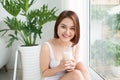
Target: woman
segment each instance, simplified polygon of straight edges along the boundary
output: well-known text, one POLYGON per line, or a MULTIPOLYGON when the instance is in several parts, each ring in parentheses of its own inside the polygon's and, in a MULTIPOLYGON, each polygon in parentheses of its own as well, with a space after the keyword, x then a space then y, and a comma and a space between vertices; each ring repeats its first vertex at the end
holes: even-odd
POLYGON ((79 21, 78 17, 75 12, 71 11, 63 11, 58 17, 58 19, 56 21, 54 31, 54 38, 50 40, 49 40, 42 45, 41 49, 40 62, 41 74, 45 79, 46 80, 90 80, 89 74, 88 73, 85 67, 78 59, 79 53, 79 49, 80 47, 78 43, 79 42, 80 32, 79 21), (68 47, 71 47, 72 49, 72 58, 65 59, 64 56, 64 49, 68 47))

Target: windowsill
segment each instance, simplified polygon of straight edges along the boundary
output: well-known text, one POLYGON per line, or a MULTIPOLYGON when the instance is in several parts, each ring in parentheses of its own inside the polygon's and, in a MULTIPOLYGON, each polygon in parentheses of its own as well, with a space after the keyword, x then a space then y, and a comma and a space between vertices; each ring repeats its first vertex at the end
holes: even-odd
MULTIPOLYGON (((92 72, 90 72, 92 76, 93 75, 92 77, 96 77, 96 76, 94 76, 96 74, 100 77, 103 78, 102 80, 120 80, 120 77, 115 76, 112 72, 111 72, 109 67, 105 67, 101 69, 99 68, 98 70, 95 70, 91 68, 92 72), (95 72, 99 70, 99 73, 95 72), (102 71, 104 72, 102 73, 102 71), (99 73, 101 73, 101 75, 99 73), (94 72, 94 73, 93 73, 94 72), (104 77, 103 76, 104 76, 104 77)), ((98 77, 97 80, 98 80, 98 77)), ((101 80, 101 79, 100 80, 101 80)))
POLYGON ((99 75, 91 68, 89 68, 89 70, 92 80, 105 80, 101 77, 99 76, 101 75, 99 75))

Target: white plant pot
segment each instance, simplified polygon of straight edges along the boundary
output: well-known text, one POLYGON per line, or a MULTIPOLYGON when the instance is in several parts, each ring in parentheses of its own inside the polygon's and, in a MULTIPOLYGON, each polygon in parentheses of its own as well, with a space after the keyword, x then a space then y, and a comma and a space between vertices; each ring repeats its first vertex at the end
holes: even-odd
POLYGON ((22 70, 23 74, 22 75, 23 79, 21 80, 40 80, 40 64, 39 66, 40 62, 39 64, 40 49, 40 45, 36 46, 34 46, 26 47, 22 46, 24 47, 19 47, 19 51, 21 55, 22 65, 22 69, 23 71, 22 70))
POLYGON ((112 71, 114 76, 116 77, 120 77, 120 66, 112 66, 112 71))

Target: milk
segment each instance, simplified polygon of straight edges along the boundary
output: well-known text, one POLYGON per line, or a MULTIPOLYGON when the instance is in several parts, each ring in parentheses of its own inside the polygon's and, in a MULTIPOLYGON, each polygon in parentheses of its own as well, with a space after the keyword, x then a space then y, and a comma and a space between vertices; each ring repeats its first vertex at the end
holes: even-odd
POLYGON ((68 59, 72 59, 73 57, 73 55, 72 48, 68 47, 70 48, 65 48, 64 51, 64 55, 63 57, 66 61, 68 59))

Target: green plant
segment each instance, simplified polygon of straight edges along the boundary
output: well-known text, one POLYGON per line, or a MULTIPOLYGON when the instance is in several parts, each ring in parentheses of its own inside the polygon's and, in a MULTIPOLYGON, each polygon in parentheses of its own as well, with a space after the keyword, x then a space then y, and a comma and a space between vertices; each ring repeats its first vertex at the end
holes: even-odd
POLYGON ((12 46, 12 45, 15 40, 19 40, 24 44, 22 45, 28 46, 32 46, 36 44, 36 40, 39 35, 39 38, 41 38, 41 34, 42 32, 41 30, 44 24, 50 21, 56 20, 57 16, 55 14, 57 10, 56 11, 56 7, 54 7, 54 8, 50 10, 48 9, 48 5, 45 5, 45 4, 39 9, 30 10, 30 8, 35 2, 35 0, 0 0, 0 2, 5 10, 10 14, 12 15, 12 18, 7 16, 4 21, 7 24, 8 28, 6 29, 1 29, 0 32, 2 32, 2 36, 6 36, 5 35, 7 32, 8 34, 9 40, 7 46, 8 47, 12 46), (25 20, 18 19, 17 15, 23 16, 25 20), (8 33, 9 31, 12 31, 12 33, 8 33))
POLYGON ((113 15, 107 15, 106 19, 106 23, 111 29, 112 31, 116 30, 114 31, 120 30, 120 13, 113 15))
POLYGON ((95 5, 91 6, 90 10, 91 8, 91 13, 90 11, 91 15, 91 19, 94 20, 94 19, 97 20, 103 20, 107 15, 108 14, 107 11, 108 8, 106 6, 102 6, 95 5))
POLYGON ((114 59, 115 66, 120 66, 120 43, 116 43, 115 45, 114 54, 115 54, 114 59))
POLYGON ((100 61, 104 62, 106 64, 108 61, 111 65, 113 62, 115 66, 120 66, 120 43, 109 41, 111 40, 96 40, 92 46, 91 47, 91 59, 93 59, 97 61, 99 60, 100 61))
POLYGON ((113 42, 112 42, 109 40, 96 40, 91 46, 91 59, 95 59, 94 60, 99 62, 96 63, 100 62, 106 64, 112 64, 112 60, 114 57, 113 58, 114 52, 114 46, 113 42))
POLYGON ((120 30, 120 13, 118 14, 116 14, 116 30, 120 30))

